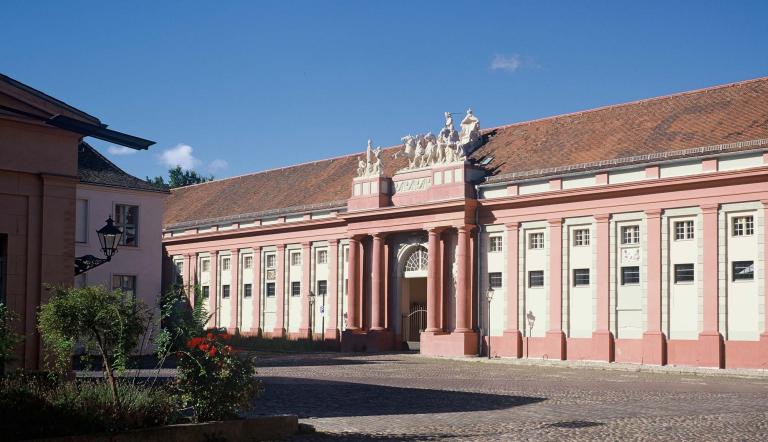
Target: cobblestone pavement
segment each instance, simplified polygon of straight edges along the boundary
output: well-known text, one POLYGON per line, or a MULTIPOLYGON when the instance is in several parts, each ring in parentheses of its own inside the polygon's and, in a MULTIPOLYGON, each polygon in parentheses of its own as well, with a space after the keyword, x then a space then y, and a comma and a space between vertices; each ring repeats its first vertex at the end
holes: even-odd
POLYGON ((257 403, 257 414, 298 414, 302 422, 313 425, 318 433, 299 436, 295 440, 630 440, 768 440, 768 378, 741 378, 687 374, 633 372, 578 368, 483 363, 429 358, 410 354, 353 355, 345 354, 315 354, 259 358, 259 373, 266 385, 266 393, 257 403))

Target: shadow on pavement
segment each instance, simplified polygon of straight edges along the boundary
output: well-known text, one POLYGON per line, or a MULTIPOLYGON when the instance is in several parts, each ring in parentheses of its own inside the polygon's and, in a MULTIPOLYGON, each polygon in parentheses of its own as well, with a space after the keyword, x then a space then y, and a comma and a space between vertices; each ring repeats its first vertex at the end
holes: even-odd
POLYGON ((283 378, 266 377, 261 379, 265 382, 265 395, 257 400, 254 414, 295 414, 302 418, 315 418, 369 416, 404 414, 422 414, 498 410, 540 402, 547 399, 536 397, 515 396, 441 390, 395 387, 366 384, 319 380, 287 380, 283 378))

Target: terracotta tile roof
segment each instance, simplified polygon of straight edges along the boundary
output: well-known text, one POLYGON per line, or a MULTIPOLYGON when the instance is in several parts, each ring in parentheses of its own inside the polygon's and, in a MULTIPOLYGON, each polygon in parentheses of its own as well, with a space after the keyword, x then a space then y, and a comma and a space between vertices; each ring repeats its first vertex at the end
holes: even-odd
MULTIPOLYGON (((657 154, 672 153, 689 149, 685 155, 695 155, 701 151, 692 148, 768 138, 768 77, 732 84, 514 124, 485 130, 484 135, 487 141, 471 155, 473 161, 492 156, 492 161, 486 167, 495 175, 489 179, 497 181, 523 174, 543 176, 566 166, 637 157, 660 160, 657 154)), ((357 154, 256 173, 173 190, 167 202, 164 222, 165 226, 259 215, 305 211, 317 207, 345 207, 357 163, 357 154)), ((383 155, 387 176, 405 165, 404 158, 391 158, 400 146, 385 149, 383 155)), ((750 146, 734 145, 738 149, 750 146)))
POLYGON ((167 189, 157 187, 125 172, 85 142, 81 142, 78 148, 78 174, 81 183, 94 185, 123 188, 135 190, 169 193, 167 189))
POLYGON ((693 148, 768 138, 768 77, 699 90, 510 125, 487 131, 488 141, 472 157, 492 156, 494 160, 487 166, 495 169, 495 176, 491 181, 503 179, 504 175, 530 173, 566 166, 677 151, 693 148))

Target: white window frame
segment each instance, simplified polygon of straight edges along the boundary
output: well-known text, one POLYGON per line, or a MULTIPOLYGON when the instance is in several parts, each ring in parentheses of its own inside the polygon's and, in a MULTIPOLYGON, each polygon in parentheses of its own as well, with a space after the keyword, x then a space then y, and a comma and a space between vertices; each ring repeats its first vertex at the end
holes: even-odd
POLYGON ((741 216, 736 216, 732 217, 731 235, 735 237, 742 236, 750 236, 754 235, 754 215, 743 215, 741 216))
POLYGON ((577 228, 579 229, 574 229, 573 234, 573 245, 577 247, 586 246, 590 245, 591 236, 589 228, 577 228))
POLYGON ((500 235, 490 235, 489 238, 489 252, 494 253, 499 252, 503 252, 503 237, 500 235))
POLYGON ((253 256, 249 255, 245 255, 243 258, 243 269, 252 269, 253 265, 253 256))
POLYGON ((301 266, 302 264, 302 259, 301 252, 299 251, 291 251, 290 254, 290 264, 292 267, 295 266, 301 266))
POLYGON ((266 269, 272 269, 276 268, 276 262, 277 264, 276 258, 277 258, 276 254, 272 253, 269 253, 265 255, 265 265, 266 269))
POLYGON ((125 247, 138 247, 140 243, 140 225, 141 213, 140 206, 136 204, 114 203, 113 208, 113 215, 114 225, 122 230, 124 232, 121 236, 119 245, 125 247), (127 208, 136 207, 136 222, 131 224, 126 223, 121 221, 118 215, 118 206, 127 208), (125 244, 126 237, 125 230, 127 226, 132 226, 134 229, 134 244, 125 244))
POLYGON ((81 244, 87 244, 89 239, 89 199, 78 198, 76 201, 76 207, 77 211, 76 216, 76 232, 75 239, 76 243, 81 244), (80 209, 78 205, 79 201, 84 203, 84 210, 83 219, 80 218, 80 209), (82 232, 85 238, 79 238, 82 240, 78 240, 78 236, 80 236, 80 230, 84 231, 82 232))
POLYGON ((633 224, 631 225, 621 226, 621 244, 626 245, 635 244, 639 244, 640 240, 640 226, 637 224, 633 224))
POLYGON ((674 227, 675 241, 686 240, 691 240, 695 238, 695 228, 693 220, 682 220, 678 221, 675 221, 673 225, 674 227))
POLYGON ((325 249, 319 249, 318 248, 316 257, 317 256, 316 261, 317 259, 317 264, 327 264, 328 260, 328 251, 325 249))
POLYGON ((229 256, 225 256, 227 257, 222 257, 221 262, 221 270, 224 271, 229 271, 231 268, 231 260, 229 256))
POLYGON ((210 270, 210 258, 202 258, 201 261, 201 272, 209 272, 210 270))
POLYGON ((537 250, 544 249, 544 232, 528 232, 528 248, 532 250, 537 250))

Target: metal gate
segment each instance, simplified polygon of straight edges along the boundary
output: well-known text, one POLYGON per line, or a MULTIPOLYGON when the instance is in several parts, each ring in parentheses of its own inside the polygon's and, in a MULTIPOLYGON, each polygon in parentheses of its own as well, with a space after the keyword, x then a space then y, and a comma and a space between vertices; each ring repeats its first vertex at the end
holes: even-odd
POLYGON ((406 343, 409 349, 414 350, 419 350, 420 334, 426 327, 427 311, 425 306, 414 304, 411 305, 409 315, 402 315, 402 333, 403 339, 406 343))

